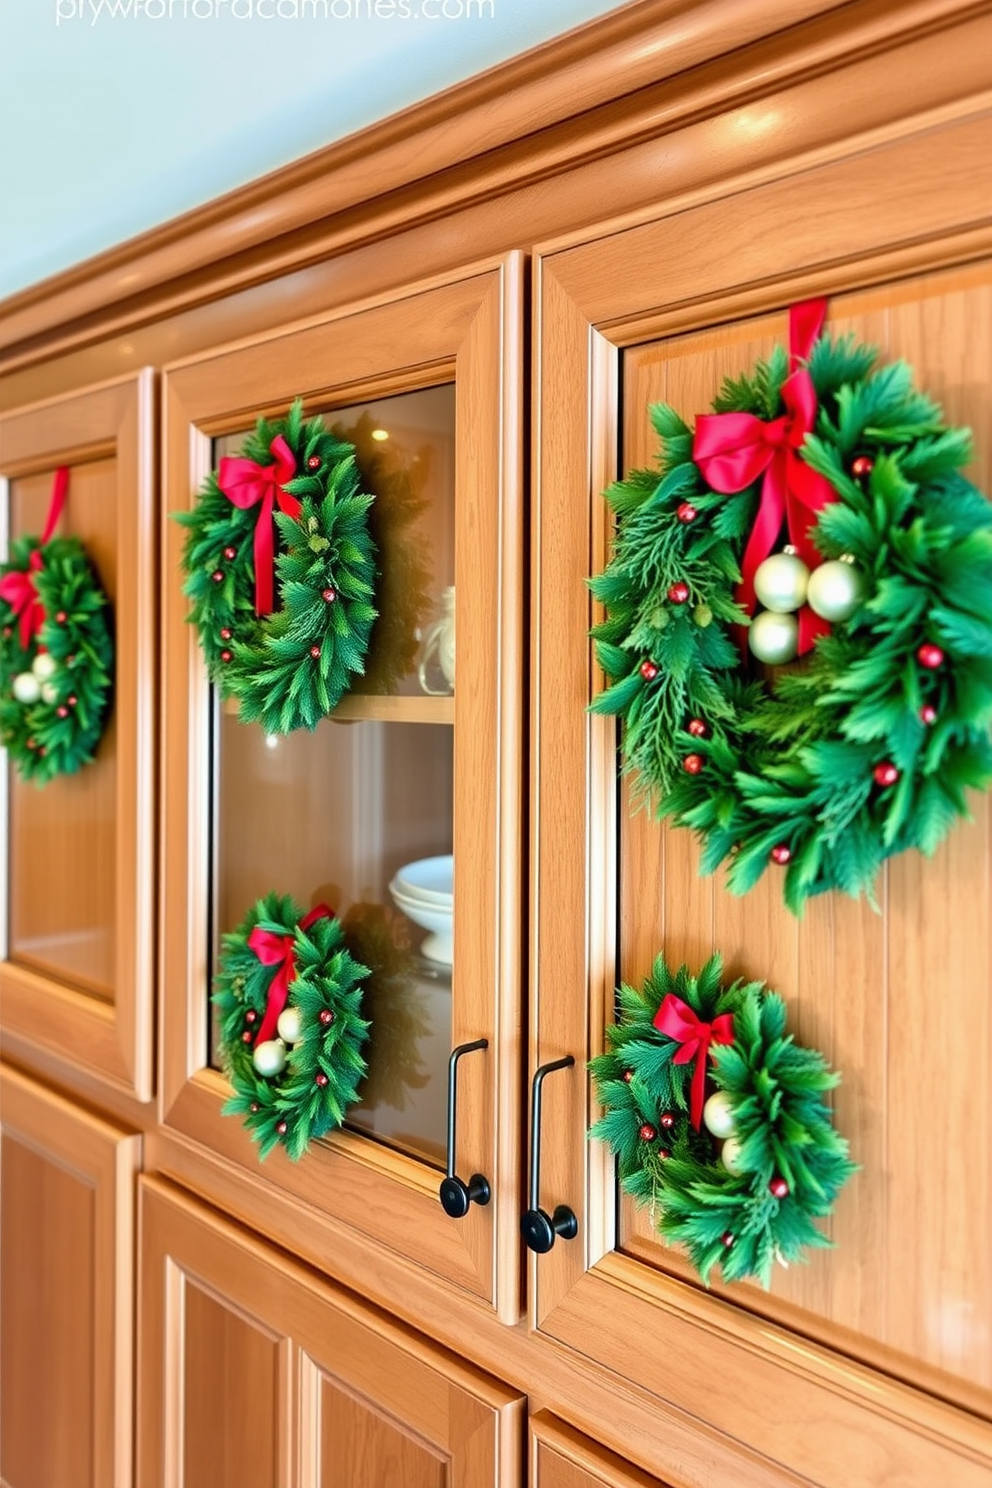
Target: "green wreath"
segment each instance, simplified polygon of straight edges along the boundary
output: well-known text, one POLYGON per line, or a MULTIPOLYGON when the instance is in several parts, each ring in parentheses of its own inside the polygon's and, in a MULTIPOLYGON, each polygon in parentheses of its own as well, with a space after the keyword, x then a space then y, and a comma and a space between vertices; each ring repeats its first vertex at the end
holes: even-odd
POLYGON ((637 1202, 649 1205, 662 1238, 683 1244, 705 1283, 717 1263, 728 1282, 754 1276, 767 1288, 774 1264, 801 1259, 805 1248, 832 1245, 814 1222, 830 1213, 838 1191, 856 1169, 823 1101, 824 1094, 840 1082, 819 1053, 799 1046, 787 1032, 783 999, 757 982, 722 985, 722 961, 715 954, 694 978, 684 965, 673 975, 661 954, 640 991, 623 984, 618 991, 621 1022, 606 1029, 609 1050, 589 1063, 604 1112, 590 1134, 608 1144, 617 1156, 621 1185, 637 1202))
POLYGON ((341 925, 323 904, 306 915, 292 899, 272 893, 258 902, 235 931, 225 935, 212 999, 218 1010, 222 1064, 235 1092, 222 1107, 225 1114, 239 1115, 259 1146, 262 1159, 279 1143, 295 1161, 307 1151, 310 1142, 342 1123, 366 1068, 361 1050, 370 1025, 362 1016, 362 987, 369 970, 354 960, 345 945, 341 925))
POLYGON ((377 553, 368 529, 368 512, 374 498, 361 492, 353 447, 334 438, 319 416, 304 422, 301 401, 296 400, 285 420, 260 419, 236 458, 223 460, 204 482, 194 508, 175 517, 188 529, 183 555, 184 591, 192 600, 190 620, 196 625, 211 678, 223 696, 237 699, 242 721, 259 721, 268 733, 284 734, 302 726, 311 729, 335 707, 355 676, 363 673, 370 632, 377 613, 373 603, 377 553))
POLYGON ((112 689, 113 650, 108 621, 108 602, 81 542, 76 537, 51 537, 65 499, 69 471, 63 467, 56 472, 51 508, 43 537, 24 536, 13 540, 10 560, 0 567, 0 738, 21 776, 42 786, 58 774, 73 773, 92 759, 103 731, 112 689))
POLYGON ((590 584, 607 615, 591 632, 610 684, 590 706, 623 719, 624 768, 636 776, 640 798, 702 839, 701 872, 729 860, 728 887, 737 894, 749 891, 771 862, 786 867, 783 895, 797 914, 808 897, 835 888, 873 900, 873 885, 882 860, 909 847, 932 854, 957 816, 968 814, 966 791, 992 780, 992 752, 987 731, 992 712, 992 509, 959 469, 971 456, 970 431, 945 427, 939 407, 913 387, 911 368, 902 362, 875 368, 875 352, 847 337, 834 341, 818 335, 823 302, 794 308, 792 356, 779 348, 749 376, 729 380, 694 433, 667 404, 649 410, 661 442, 660 471, 637 470, 605 493, 618 518, 610 563, 590 584), (804 651, 802 663, 765 683, 741 666, 744 637, 760 661, 782 664, 804 651), (785 530, 793 546, 775 553, 785 530))

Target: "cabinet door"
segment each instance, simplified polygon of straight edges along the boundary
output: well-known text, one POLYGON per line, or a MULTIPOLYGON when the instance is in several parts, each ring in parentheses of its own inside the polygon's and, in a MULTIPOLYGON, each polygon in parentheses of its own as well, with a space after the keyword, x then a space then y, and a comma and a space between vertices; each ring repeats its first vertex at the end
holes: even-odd
POLYGON ((656 452, 646 406, 670 400, 688 421, 708 408, 725 375, 742 373, 788 332, 784 307, 813 293, 830 295, 828 325, 914 363, 918 381, 976 433, 975 481, 990 490, 992 264, 952 267, 957 233, 988 211, 975 180, 987 177, 988 125, 967 118, 849 160, 796 174, 546 258, 541 265, 540 510, 538 516, 536 885, 538 916, 535 1065, 572 1053, 577 1064, 546 1081, 542 1206, 569 1205, 579 1214, 579 1236, 532 1263, 534 1319, 542 1331, 611 1367, 815 1483, 861 1488, 875 1483, 976 1485, 992 1470, 992 1281, 990 1151, 990 941, 985 899, 992 858, 989 798, 974 800, 974 824, 959 824, 931 862, 908 854, 890 861, 881 886, 881 914, 832 894, 810 903, 801 922, 783 909, 780 883, 768 876, 742 900, 699 874, 695 838, 633 811, 629 793, 616 787, 616 726, 584 713, 596 679, 583 640, 593 619, 583 580, 606 559, 609 515, 600 494, 619 470, 648 466, 656 452), (597 1114, 582 1063, 600 1048, 618 980, 640 983, 661 948, 674 966, 722 952, 729 975, 765 980, 786 996, 792 1027, 845 1075, 835 1100, 836 1120, 863 1169, 842 1194, 829 1228, 838 1246, 775 1276, 769 1295, 752 1286, 702 1288, 681 1255, 660 1243, 649 1216, 620 1202, 607 1153, 585 1137, 597 1114), (934 243, 916 277, 906 277, 901 256, 925 199, 934 243), (933 987, 954 988, 955 1019, 935 1022, 933 987), (890 196, 867 215, 852 205, 884 179, 890 196), (907 1117, 937 1099, 933 1122, 907 1117))
POLYGON ((167 511, 189 507, 203 476, 264 411, 285 413, 295 396, 356 444, 360 472, 377 499, 371 513, 380 556, 379 614, 363 681, 315 731, 270 738, 215 704, 181 590, 182 531, 170 521, 164 539, 165 746, 163 971, 170 996, 163 1023, 165 1122, 239 1165, 257 1168, 256 1150, 240 1124, 219 1114, 227 1089, 212 1048, 208 993, 220 935, 236 926, 260 896, 274 889, 308 906, 323 900, 339 915, 357 957, 373 968, 365 1005, 372 1022, 366 1078, 346 1129, 315 1145, 296 1166, 278 1150, 267 1159, 264 1178, 463 1288, 511 1320, 519 1316, 518 1152, 522 671, 521 498, 521 264, 513 258, 500 266, 385 303, 218 352, 167 370, 165 381, 167 511), (420 953, 424 935, 395 908, 387 885, 406 862, 450 853, 454 861, 454 966, 420 953), (445 1160, 446 1067, 452 1046, 484 1039, 489 1047, 463 1058, 458 1070, 457 1171, 488 1178, 493 1199, 456 1222, 443 1213, 437 1195, 445 1160), (457 599, 457 684, 452 692, 419 643, 453 586, 457 599))
POLYGON ((660 1481, 619 1458, 546 1412, 542 1412, 530 1419, 530 1488, 666 1488, 660 1481))
POLYGON ((133 1192, 141 1141, 82 1111, 6 1066, 0 1072, 2 1167, 0 1315, 3 1361, 0 1373, 0 1479, 10 1488, 128 1488, 132 1481, 133 1192))
POLYGON ((82 1064, 115 1088, 147 1102, 152 1094, 154 851, 154 624, 155 590, 153 509, 152 373, 134 376, 0 416, 0 471, 4 477, 3 514, 11 533, 42 533, 56 466, 69 466, 68 500, 57 532, 81 538, 111 603, 115 654, 113 709, 93 762, 38 789, 4 769, 10 822, 4 854, 8 884, 4 958, 0 970, 3 1029, 55 1054, 69 1065, 82 1064))
POLYGON ((138 1449, 139 1478, 145 1488, 290 1488, 519 1488, 523 1401, 478 1372, 334 1291, 276 1251, 156 1180, 141 1179, 141 1224, 138 1449))

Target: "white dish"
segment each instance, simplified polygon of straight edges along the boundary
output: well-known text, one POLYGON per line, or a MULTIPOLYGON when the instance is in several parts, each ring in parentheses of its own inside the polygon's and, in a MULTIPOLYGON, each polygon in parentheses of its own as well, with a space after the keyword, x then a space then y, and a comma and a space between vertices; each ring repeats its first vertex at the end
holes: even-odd
POLYGON ((446 966, 451 966, 453 961, 453 914, 451 906, 433 905, 419 899, 411 898, 400 890, 395 879, 389 886, 390 893, 398 908, 413 922, 429 932, 420 948, 422 954, 428 959, 446 966))
POLYGON ((398 869, 393 880, 397 890, 409 898, 443 906, 450 907, 453 901, 453 856, 449 854, 415 861, 398 869))

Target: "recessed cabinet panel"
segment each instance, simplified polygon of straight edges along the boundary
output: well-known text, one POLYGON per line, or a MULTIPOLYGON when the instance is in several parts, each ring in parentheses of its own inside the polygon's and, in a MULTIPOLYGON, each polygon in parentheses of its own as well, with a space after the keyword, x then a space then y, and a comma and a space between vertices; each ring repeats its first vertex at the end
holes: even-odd
POLYGON ((278 1488, 277 1453, 279 1421, 279 1341, 191 1281, 186 1282, 184 1294, 183 1363, 183 1458, 185 1483, 210 1485, 214 1488, 278 1488))
POLYGON ((324 1378, 321 1385, 320 1402, 320 1488, 383 1488, 390 1484, 410 1488, 446 1488, 450 1481, 449 1474, 450 1457, 373 1408, 370 1402, 355 1398, 332 1380, 324 1378))
POLYGON ((354 446, 362 486, 375 497, 369 520, 378 551, 377 610, 364 674, 313 732, 269 737, 214 698, 181 592, 182 531, 168 522, 163 580, 165 673, 164 890, 165 983, 183 991, 163 1028, 166 1122, 252 1170, 257 1151, 238 1123, 219 1114, 225 1092, 208 1000, 220 942, 264 893, 292 894, 305 909, 324 903, 341 918, 350 950, 371 969, 363 1009, 373 1025, 366 1048, 368 1071, 344 1129, 316 1143, 298 1165, 273 1152, 264 1177, 517 1319, 519 1312, 518 1182, 523 682, 521 449, 521 265, 513 258, 497 269, 191 360, 165 371, 167 510, 188 509, 211 466, 237 450, 258 413, 283 417, 296 397, 354 446), (485 1175, 492 1198, 454 1221, 441 1208, 437 1190, 446 1155, 448 1060, 454 1045, 487 1041, 459 1066, 456 1151, 458 1176, 485 1175))
POLYGON ((545 1411, 530 1419, 531 1476, 529 1488, 667 1488, 660 1481, 625 1462, 545 1411))
POLYGON ((153 374, 142 373, 0 416, 0 475, 6 478, 6 522, 12 534, 42 535, 51 500, 54 471, 65 464, 69 471, 67 500, 55 534, 80 538, 109 602, 114 654, 111 706, 93 761, 40 787, 22 781, 13 765, 7 767, 5 959, 0 966, 0 1014, 6 1031, 58 1058, 70 1084, 81 1066, 121 1094, 150 1101, 153 1082, 153 919, 156 873, 154 832, 155 542, 153 519, 153 374))

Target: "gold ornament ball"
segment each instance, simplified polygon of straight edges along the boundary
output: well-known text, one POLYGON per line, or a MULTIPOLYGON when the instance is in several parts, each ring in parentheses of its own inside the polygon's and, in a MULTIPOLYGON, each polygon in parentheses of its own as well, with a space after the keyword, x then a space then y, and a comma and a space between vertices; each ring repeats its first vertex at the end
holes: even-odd
POLYGON ((703 1111, 703 1123, 713 1136, 719 1139, 729 1138, 736 1130, 733 1104, 729 1095, 723 1091, 717 1091, 710 1095, 705 1103, 703 1111))
POLYGON ((299 1009, 294 1006, 286 1006, 278 1018, 277 1029, 279 1037, 288 1044, 296 1044, 302 1037, 302 1019, 299 1009))
POLYGON ((795 615, 766 610, 754 617, 748 631, 748 643, 751 651, 757 659, 770 665, 781 665, 794 660, 798 651, 798 622, 795 615))
POLYGON ((252 1055, 253 1064, 257 1072, 265 1078, 271 1078, 281 1073, 285 1066, 287 1054, 286 1046, 282 1039, 264 1041, 256 1046, 252 1055))
POLYGON ((766 610, 778 613, 788 613, 798 610, 805 602, 810 575, 809 570, 797 553, 787 550, 767 557, 757 568, 754 578, 754 586, 757 597, 766 610))
POLYGON ((27 705, 37 702, 41 691, 38 680, 32 672, 22 672, 15 677, 12 686, 13 695, 18 702, 27 705))
POLYGON ((866 586, 864 574, 848 559, 839 559, 825 562, 812 572, 809 582, 807 599, 810 607, 820 617, 832 623, 845 621, 852 616, 864 597, 866 586))
POLYGON ((742 1144, 736 1137, 730 1137, 723 1143, 720 1155, 720 1161, 727 1171, 736 1177, 743 1171, 740 1163, 742 1144))
POLYGON ((57 664, 50 652, 39 652, 35 657, 32 664, 32 671, 39 683, 43 683, 51 679, 57 670, 57 664))

